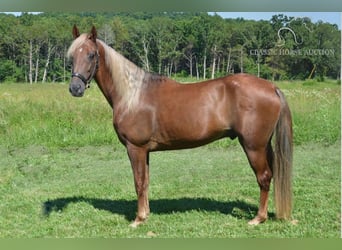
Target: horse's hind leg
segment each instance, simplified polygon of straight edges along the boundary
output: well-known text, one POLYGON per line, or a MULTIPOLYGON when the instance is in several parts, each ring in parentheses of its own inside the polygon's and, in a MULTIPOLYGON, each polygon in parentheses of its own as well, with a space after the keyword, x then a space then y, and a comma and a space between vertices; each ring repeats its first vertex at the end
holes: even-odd
POLYGON ((258 212, 254 219, 248 222, 251 225, 255 225, 259 224, 263 222, 267 219, 267 213, 269 190, 272 177, 272 171, 271 169, 273 153, 270 143, 265 147, 253 148, 255 147, 249 147, 245 145, 241 142, 244 149, 248 158, 250 164, 256 176, 258 184, 260 188, 260 202, 258 212))

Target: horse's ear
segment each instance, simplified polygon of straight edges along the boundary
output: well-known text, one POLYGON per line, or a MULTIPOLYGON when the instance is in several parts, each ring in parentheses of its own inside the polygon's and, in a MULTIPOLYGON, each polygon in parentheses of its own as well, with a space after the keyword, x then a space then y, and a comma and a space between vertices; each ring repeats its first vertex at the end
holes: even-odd
POLYGON ((78 38, 80 35, 79 31, 76 25, 74 25, 73 28, 72 32, 74 39, 78 38))
POLYGON ((97 36, 97 32, 95 26, 93 26, 91 30, 89 38, 94 42, 96 43, 97 36))

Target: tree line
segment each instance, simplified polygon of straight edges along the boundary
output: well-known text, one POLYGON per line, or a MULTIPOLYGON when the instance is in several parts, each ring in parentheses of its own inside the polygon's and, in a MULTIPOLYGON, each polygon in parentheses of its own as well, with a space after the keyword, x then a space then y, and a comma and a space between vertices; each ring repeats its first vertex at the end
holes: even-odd
POLYGON ((101 12, 63 13, 59 12, 34 14, 22 13, 19 17, 11 14, 0 13, 0 82, 67 82, 70 76, 71 66, 66 57, 66 52, 72 41, 71 28, 75 24, 84 32, 88 32, 93 24, 97 27, 99 38, 145 70, 169 76, 193 77, 199 79, 207 79, 240 72, 250 73, 271 80, 316 79, 323 80, 327 77, 340 80, 341 44, 341 32, 336 25, 322 22, 313 23, 309 18, 295 18, 280 14, 274 16, 268 21, 252 21, 241 18, 233 19, 225 19, 217 15, 210 15, 206 13, 182 13, 178 12, 156 13, 135 12, 131 13, 111 13, 101 12))

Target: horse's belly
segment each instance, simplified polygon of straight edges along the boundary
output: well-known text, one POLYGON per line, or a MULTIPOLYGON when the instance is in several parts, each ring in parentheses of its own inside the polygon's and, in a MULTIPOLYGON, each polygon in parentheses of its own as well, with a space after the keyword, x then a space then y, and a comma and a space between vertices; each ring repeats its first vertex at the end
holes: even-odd
POLYGON ((235 136, 233 131, 227 125, 218 123, 213 121, 206 123, 202 123, 198 120, 189 122, 185 121, 180 121, 176 124, 173 122, 166 127, 168 128, 160 129, 158 136, 155 141, 155 150, 162 150, 183 149, 196 147, 204 145, 224 137, 229 137, 234 138, 235 136))

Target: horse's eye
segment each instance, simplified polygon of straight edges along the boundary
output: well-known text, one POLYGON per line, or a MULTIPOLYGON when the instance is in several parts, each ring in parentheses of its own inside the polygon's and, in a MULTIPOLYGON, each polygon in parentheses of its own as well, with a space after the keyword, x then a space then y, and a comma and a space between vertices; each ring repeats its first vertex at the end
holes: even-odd
POLYGON ((88 59, 90 60, 94 59, 95 54, 96 53, 92 52, 88 54, 88 59))

